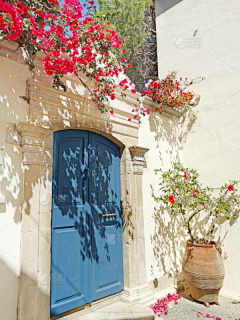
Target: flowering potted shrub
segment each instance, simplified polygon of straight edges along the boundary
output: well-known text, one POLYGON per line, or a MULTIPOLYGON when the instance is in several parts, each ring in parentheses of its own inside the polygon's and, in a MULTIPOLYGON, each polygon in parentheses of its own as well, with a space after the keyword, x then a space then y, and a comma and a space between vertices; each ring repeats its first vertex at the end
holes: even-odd
MULTIPOLYGON (((202 187, 202 185, 198 180, 198 174, 196 170, 186 168, 179 162, 173 164, 173 169, 162 173, 159 184, 161 195, 155 199, 162 202, 170 209, 171 214, 182 218, 189 236, 183 263, 183 269, 186 280, 190 288, 192 297, 200 301, 204 302, 206 306, 209 306, 209 302, 214 302, 218 305, 218 293, 222 286, 224 275, 224 268, 221 254, 222 250, 213 239, 214 234, 220 218, 224 218, 228 220, 236 218, 240 204, 240 197, 237 193, 236 187, 239 181, 232 180, 228 183, 224 183, 220 188, 202 187), (207 228, 205 237, 197 233, 198 223, 197 225, 199 215, 209 217, 209 225, 206 225, 207 228)), ((161 169, 156 169, 155 173, 162 171, 161 169)))

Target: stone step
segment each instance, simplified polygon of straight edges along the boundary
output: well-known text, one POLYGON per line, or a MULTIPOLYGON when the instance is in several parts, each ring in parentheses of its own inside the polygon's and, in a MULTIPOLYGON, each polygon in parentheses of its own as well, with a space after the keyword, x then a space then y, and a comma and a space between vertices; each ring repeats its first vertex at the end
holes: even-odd
POLYGON ((77 313, 70 316, 64 317, 64 320, 70 320, 70 318, 74 320, 154 320, 155 316, 153 312, 150 308, 140 304, 132 304, 126 303, 119 301, 109 305, 84 315, 77 317, 77 313))

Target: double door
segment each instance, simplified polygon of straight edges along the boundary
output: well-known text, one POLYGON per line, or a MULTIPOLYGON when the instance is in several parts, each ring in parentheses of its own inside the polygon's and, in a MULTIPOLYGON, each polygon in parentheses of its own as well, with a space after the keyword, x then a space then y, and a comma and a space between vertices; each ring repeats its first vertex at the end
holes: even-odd
POLYGON ((119 147, 111 141, 100 135, 92 132, 80 130, 66 130, 54 132, 53 167, 52 230, 51 284, 51 315, 54 316, 123 290, 123 261, 122 238, 121 193, 120 186, 120 156, 119 147))

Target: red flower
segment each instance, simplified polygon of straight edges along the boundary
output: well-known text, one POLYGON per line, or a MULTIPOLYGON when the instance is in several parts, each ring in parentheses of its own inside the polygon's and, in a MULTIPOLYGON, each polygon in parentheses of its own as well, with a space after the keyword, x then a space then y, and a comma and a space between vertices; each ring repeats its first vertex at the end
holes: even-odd
POLYGON ((169 201, 173 204, 175 203, 174 197, 172 195, 168 197, 169 201))
POLYGON ((197 191, 196 189, 193 193, 193 197, 197 197, 199 193, 198 189, 197 191))
POLYGON ((132 89, 131 91, 134 95, 137 91, 136 89, 132 89))
POLYGON ((229 191, 233 191, 234 190, 234 186, 233 185, 229 185, 228 188, 229 191))
POLYGON ((187 181, 187 176, 186 172, 184 172, 184 176, 187 181))
POLYGON ((115 98, 115 94, 113 92, 110 96, 111 100, 114 100, 115 98))

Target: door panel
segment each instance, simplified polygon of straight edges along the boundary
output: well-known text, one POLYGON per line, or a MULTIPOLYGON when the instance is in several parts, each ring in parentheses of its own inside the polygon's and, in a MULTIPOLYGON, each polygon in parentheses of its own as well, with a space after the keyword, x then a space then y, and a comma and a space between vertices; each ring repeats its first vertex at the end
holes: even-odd
POLYGON ((89 145, 90 153, 89 157, 92 165, 92 174, 90 180, 90 191, 92 203, 92 215, 94 220, 95 232, 95 236, 97 244, 95 254, 97 259, 93 260, 93 296, 95 300, 106 296, 112 293, 121 291, 123 288, 123 273, 122 268, 123 264, 122 241, 122 229, 120 181, 120 156, 119 149, 114 143, 99 135, 93 135, 89 145), (115 213, 115 216, 105 217, 100 216, 105 213, 115 213))
POLYGON ((88 192, 88 183, 85 179, 85 169, 88 162, 88 156, 86 152, 88 140, 88 136, 87 132, 82 132, 80 136, 68 131, 59 131, 54 134, 54 152, 53 159, 54 163, 53 172, 53 200, 52 223, 52 259, 51 282, 51 315, 56 315, 90 302, 90 287, 86 284, 85 279, 90 277, 90 269, 91 263, 90 259, 86 257, 86 252, 90 245, 90 236, 87 232, 87 228, 85 216, 86 215, 88 192))
POLYGON ((53 202, 52 223, 52 268, 51 291, 51 315, 57 315, 95 300, 123 290, 123 271, 122 228, 120 178, 120 156, 118 146, 101 135, 86 131, 73 130, 54 132, 53 202), (113 216, 102 217, 102 213, 117 213, 113 216))

